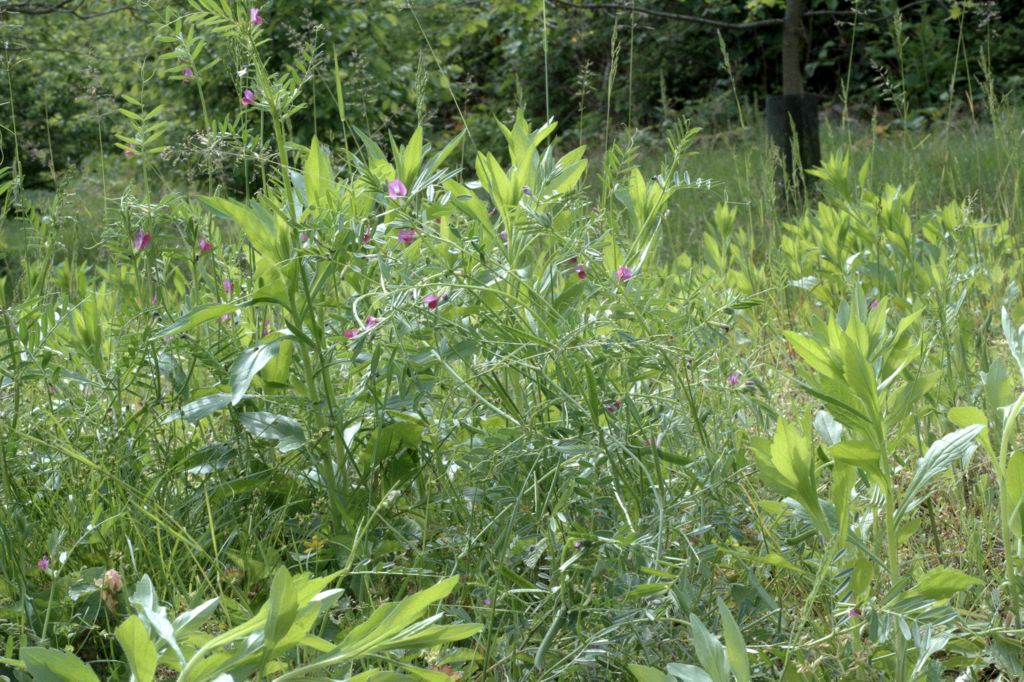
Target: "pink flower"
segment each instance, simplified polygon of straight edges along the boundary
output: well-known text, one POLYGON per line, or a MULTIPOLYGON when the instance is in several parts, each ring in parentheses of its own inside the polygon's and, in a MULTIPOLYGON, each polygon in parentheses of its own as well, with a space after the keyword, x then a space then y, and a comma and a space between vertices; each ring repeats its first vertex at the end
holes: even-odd
POLYGON ((199 239, 198 246, 199 250, 201 254, 207 253, 214 248, 212 243, 204 237, 199 239))
POLYGON ((395 198, 402 197, 407 195, 407 189, 403 182, 399 179, 394 179, 387 184, 387 190, 390 198, 395 198))
POLYGON ((365 246, 365 244, 369 244, 372 238, 371 234, 369 230, 368 230, 363 233, 362 238, 362 242, 365 246))
POLYGON ((50 559, 48 555, 44 553, 41 558, 37 562, 37 568, 42 571, 48 570, 50 565, 50 559))
POLYGON ((140 229, 133 238, 133 248, 137 251, 147 248, 150 244, 152 239, 151 235, 142 229, 140 229))
POLYGON ((880 302, 876 299, 872 299, 868 306, 869 311, 874 309, 878 307, 879 303, 880 302))
POLYGON ((231 313, 224 313, 220 318, 220 322, 225 323, 230 322, 232 317, 231 313))
POLYGON ((360 331, 359 328, 349 328, 344 331, 344 336, 348 339, 352 339, 356 337, 360 331))
POLYGON ((377 326, 380 322, 380 320, 371 315, 366 318, 365 325, 368 329, 377 326))
POLYGON ((243 95, 241 99, 241 104, 244 106, 249 106, 255 103, 255 95, 251 89, 246 89, 243 91, 243 95))
POLYGON ((633 276, 633 271, 628 267, 623 265, 618 268, 616 272, 616 276, 620 281, 625 282, 630 280, 633 276))
POLYGON ((308 234, 304 232, 300 232, 299 239, 301 243, 305 243, 308 242, 309 238, 308 234))
POLYGON ((103 574, 102 587, 109 592, 115 594, 123 590, 123 579, 120 573, 115 569, 110 569, 103 574))
POLYGON ((136 154, 136 153, 133 147, 128 147, 123 150, 124 157, 129 158, 133 158, 136 154))
POLYGON ((187 67, 182 70, 182 77, 183 75, 182 81, 187 84, 191 82, 191 80, 194 75, 193 69, 187 67))
POLYGON ((437 307, 440 299, 436 296, 432 294, 425 296, 422 300, 426 305, 429 310, 435 310, 437 307))
POLYGON ((263 322, 262 331, 262 335, 265 336, 269 335, 272 331, 271 322, 268 318, 263 322))
POLYGON ((607 405, 605 409, 609 414, 613 414, 620 410, 622 405, 621 400, 614 400, 613 402, 607 405))
POLYGON ((253 7, 250 10, 250 21, 253 26, 259 26, 264 24, 264 20, 260 13, 259 8, 253 7))
POLYGON ((223 286, 225 293, 233 293, 235 290, 235 286, 230 278, 225 278, 223 281, 223 286))
POLYGON ((155 306, 156 305, 158 304, 158 298, 156 294, 151 295, 151 305, 155 306))
POLYGON ((581 266, 579 266, 574 269, 577 275, 580 280, 584 280, 586 277, 586 270, 581 266))
POLYGON ((734 387, 738 385, 740 380, 740 372, 734 371, 727 379, 727 386, 734 387))
POLYGON ((570 264, 577 264, 578 262, 578 258, 576 257, 570 257, 567 262, 570 264))
POLYGON ((415 230, 409 229, 398 230, 397 237, 398 240, 407 246, 412 244, 417 238, 417 234, 415 230))

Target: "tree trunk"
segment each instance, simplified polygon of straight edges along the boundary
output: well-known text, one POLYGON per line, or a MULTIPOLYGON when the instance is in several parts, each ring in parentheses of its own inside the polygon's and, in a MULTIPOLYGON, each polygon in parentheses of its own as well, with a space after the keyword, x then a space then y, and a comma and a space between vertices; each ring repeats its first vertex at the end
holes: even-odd
POLYGON ((804 93, 802 73, 802 56, 804 45, 802 17, 805 7, 805 0, 786 0, 782 42, 782 94, 767 96, 765 115, 770 138, 779 151, 782 162, 777 174, 777 184, 781 198, 789 205, 798 204, 813 177, 805 174, 804 169, 820 164, 821 155, 818 125, 818 109, 817 98, 813 95, 804 93))
POLYGON ((804 40, 802 18, 804 10, 804 0, 786 0, 783 29, 782 52, 782 95, 803 95, 802 68, 801 59, 804 40))

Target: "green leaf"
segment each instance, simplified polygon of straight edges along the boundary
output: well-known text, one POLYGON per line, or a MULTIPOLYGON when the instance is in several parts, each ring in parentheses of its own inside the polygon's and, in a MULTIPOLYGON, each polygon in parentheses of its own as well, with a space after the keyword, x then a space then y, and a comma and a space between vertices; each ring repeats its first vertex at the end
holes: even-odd
POLYGON ((669 663, 666 670, 675 678, 684 682, 716 682, 709 674, 699 667, 687 664, 677 663, 669 663))
POLYGON ((232 395, 225 393, 216 393, 195 400, 172 412, 161 423, 166 424, 181 419, 194 423, 218 410, 231 405, 232 395))
POLYGON ((654 668, 637 664, 628 664, 628 669, 635 678, 637 682, 674 682, 672 677, 654 668))
POLYGON ((155 674, 158 658, 158 654, 154 644, 151 640, 144 624, 138 616, 132 615, 116 628, 115 635, 123 650, 133 676, 133 682, 151 682, 155 674))
POLYGON ((232 390, 231 399, 231 404, 236 405, 243 399, 253 379, 280 351, 281 343, 288 337, 280 337, 266 344, 245 349, 238 355, 229 372, 229 379, 232 390))
POLYGON ((929 571, 920 578, 912 592, 933 600, 946 599, 950 597, 955 593, 973 586, 983 584, 983 581, 954 568, 948 567, 938 567, 929 571))
POLYGON ((210 616, 219 604, 219 598, 215 597, 205 602, 194 608, 180 614, 173 620, 173 627, 176 638, 181 639, 200 628, 210 616))
POLYGON ((725 648, 707 629, 696 615, 691 613, 690 618, 691 631, 696 654, 701 665, 714 682, 730 682, 730 669, 725 648))
POLYGON ((199 197, 199 200, 215 211, 231 219, 240 226, 256 251, 265 256, 272 256, 276 254, 278 244, 276 230, 273 220, 263 209, 256 207, 251 207, 236 201, 219 197, 199 197))
POLYGON ((266 412, 247 412, 239 415, 239 420, 246 431, 250 433, 253 437, 277 441, 277 449, 284 453, 300 448, 305 442, 305 435, 300 423, 293 418, 266 412))
POLYGON ((167 616, 166 608, 160 605, 156 596, 151 580, 148 575, 144 575, 136 585, 135 589, 129 600, 141 620, 146 624, 177 654, 179 661, 184 662, 184 657, 176 639, 173 626, 167 616))
POLYGON ((769 445, 764 439, 754 439, 757 466, 763 482, 768 488, 781 495, 791 497, 800 503, 811 517, 820 532, 827 534, 829 530, 817 496, 817 491, 814 454, 806 437, 784 419, 780 418, 773 439, 769 445))
POLYGON ((26 647, 21 649, 20 657, 35 682, 99 682, 99 678, 86 663, 82 662, 78 657, 68 652, 40 647, 26 647))
POLYGON ((335 197, 337 193, 329 160, 323 152, 316 136, 311 141, 303 170, 303 174, 307 195, 308 204, 313 208, 329 206, 329 202, 335 197))
POLYGON ((725 641, 727 658, 733 674, 738 682, 750 682, 751 676, 745 642, 742 632, 725 603, 719 597, 717 604, 722 626, 725 641))
POLYGON ((880 452, 872 445, 865 441, 844 441, 828 449, 829 455, 837 462, 862 469, 866 472, 871 480, 885 490, 888 484, 882 473, 881 467, 880 452))
POLYGON ((206 304, 194 308, 170 325, 161 330, 152 338, 156 339, 177 333, 181 333, 210 320, 220 317, 225 314, 232 313, 238 310, 240 306, 226 303, 219 303, 215 304, 206 304))
POLYGON ((916 468, 910 482, 904 492, 905 501, 896 513, 895 520, 897 524, 906 513, 916 508, 927 495, 926 489, 931 481, 940 474, 946 471, 956 462, 962 462, 970 458, 977 446, 977 437, 985 427, 974 424, 946 435, 934 442, 924 456, 918 460, 916 468))
POLYGON ((1010 528, 1014 535, 1018 537, 1024 537, 1024 451, 1017 451, 1012 454, 1008 461, 1005 474, 1005 488, 1003 494, 1007 496, 1009 505, 1011 509, 1010 528))
POLYGON ((286 635, 294 622, 298 611, 298 604, 291 576, 286 568, 282 565, 275 573, 267 602, 268 609, 266 622, 263 630, 265 646, 268 652, 286 635))

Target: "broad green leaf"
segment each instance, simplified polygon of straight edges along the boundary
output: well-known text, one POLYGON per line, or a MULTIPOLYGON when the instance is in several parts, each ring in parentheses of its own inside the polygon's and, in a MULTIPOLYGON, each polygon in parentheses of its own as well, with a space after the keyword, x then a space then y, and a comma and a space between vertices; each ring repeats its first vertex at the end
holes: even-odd
POLYGON ((934 442, 924 456, 918 460, 914 473, 904 492, 904 502, 897 511, 895 519, 897 524, 907 512, 916 508, 927 495, 927 488, 930 482, 957 462, 963 462, 970 458, 977 446, 977 437, 985 427, 974 424, 946 435, 934 442))
POLYGON ((751 676, 745 642, 742 632, 725 603, 719 597, 717 604, 722 626, 728 662, 737 682, 750 682, 751 676))
POLYGON ((23 647, 20 653, 21 660, 25 665, 34 682, 99 682, 99 679, 90 667, 76 656, 65 651, 40 647, 23 647))
POLYGON ((919 580, 911 592, 933 600, 946 599, 950 597, 955 593, 973 586, 983 584, 984 581, 951 567, 937 567, 924 574, 919 580))
POLYGON ((716 682, 706 671, 696 666, 680 663, 669 663, 666 670, 676 679, 685 682, 716 682))
POLYGON ((240 226, 256 251, 265 256, 275 256, 278 244, 275 224, 271 217, 261 208, 249 206, 233 200, 219 197, 208 197, 198 197, 202 202, 215 211, 231 219, 240 226))
POLYGON ((303 175, 309 206, 313 208, 322 207, 329 207, 331 201, 336 198, 337 193, 329 160, 323 152, 318 139, 314 136, 310 144, 303 171, 303 175))
POLYGON ((155 593, 151 580, 148 575, 144 575, 136 585, 135 589, 129 599, 129 603, 133 606, 139 618, 151 628, 175 653, 180 661, 184 663, 184 657, 176 639, 173 626, 167 616, 167 608, 160 605, 155 593))
POLYGON ((701 665, 714 682, 730 682, 730 669, 725 648, 707 629, 696 615, 691 613, 690 622, 692 637, 697 657, 701 665))
POLYGON ((225 314, 232 313, 240 309, 237 305, 225 303, 207 304, 194 308, 170 325, 159 331, 153 338, 154 339, 186 331, 198 325, 213 319, 219 318, 225 314))
POLYGON ((862 469, 866 472, 872 482, 878 485, 885 491, 888 483, 882 473, 880 457, 881 455, 875 447, 866 441, 844 441, 828 449, 829 455, 837 462, 862 469))
POLYGON ((628 668, 631 673, 638 682, 674 682, 672 677, 654 668, 637 664, 629 664, 628 668))
POLYGON ((115 635, 122 648, 131 670, 134 682, 151 682, 154 677, 157 665, 158 655, 156 648, 151 640, 144 624, 138 616, 132 615, 116 628, 115 635))
POLYGON ((246 431, 256 438, 277 441, 277 449, 284 453, 297 449, 303 446, 305 442, 305 435, 300 423, 293 418, 266 412, 246 412, 239 415, 239 420, 246 431))
POLYGON ((232 395, 225 393, 216 393, 195 400, 172 412, 161 422, 165 424, 181 419, 194 423, 218 410, 231 405, 232 395))
POLYGON ((270 649, 287 634, 295 620, 298 609, 298 604, 291 576, 285 567, 281 565, 275 573, 267 602, 267 617, 264 629, 264 638, 265 646, 270 649))
POLYGON ((1016 451, 1010 457, 1007 464, 1005 475, 1005 488, 1002 494, 1006 495, 1011 512, 1010 523, 1010 529, 1018 537, 1024 537, 1024 451, 1016 451))
POLYGON ((194 608, 180 614, 173 620, 173 627, 176 638, 181 639, 200 628, 215 610, 219 603, 219 598, 215 597, 205 602, 194 608))
POLYGON ((229 372, 229 379, 232 390, 231 399, 231 404, 236 405, 243 399, 253 379, 280 351, 281 343, 288 337, 281 337, 266 344, 245 349, 238 355, 229 372))
POLYGON ((802 505, 815 523, 818 530, 824 534, 828 534, 828 526, 817 495, 817 491, 814 453, 806 437, 784 419, 780 418, 773 439, 770 444, 762 439, 754 439, 757 466, 762 480, 768 488, 781 495, 791 497, 802 505))

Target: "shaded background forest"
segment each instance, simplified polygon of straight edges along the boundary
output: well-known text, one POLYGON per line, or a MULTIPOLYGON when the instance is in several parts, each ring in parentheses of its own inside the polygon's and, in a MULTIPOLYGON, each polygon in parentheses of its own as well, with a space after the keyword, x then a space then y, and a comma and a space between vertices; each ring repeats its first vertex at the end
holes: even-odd
MULTIPOLYGON (((726 131, 757 118, 764 95, 779 92, 780 26, 735 27, 780 18, 780 0, 625 0, 619 3, 415 0, 409 3, 380 0, 341 2, 278 0, 264 4, 273 68, 298 69, 307 81, 300 110, 290 120, 293 136, 306 140, 315 132, 330 145, 341 143, 333 63, 338 62, 348 118, 365 129, 403 134, 421 122, 430 130, 453 132, 468 126, 476 149, 494 149, 501 141, 493 119, 507 120, 519 106, 534 120, 556 117, 562 135, 599 144, 621 127, 657 127, 673 123, 681 114, 708 131, 726 131), (698 22, 666 16, 682 14, 704 20, 698 22)), ((235 69, 235 58, 206 45, 195 55, 204 97, 182 83, 184 56, 196 46, 172 19, 189 5, 163 0, 140 2, 40 2, 0 3, 0 30, 8 110, 2 115, 4 164, 21 163, 26 187, 52 188, 67 171, 96 163, 96 148, 117 154, 115 134, 126 134, 125 100, 170 102, 155 115, 169 141, 163 153, 185 177, 198 163, 220 165, 224 182, 244 191, 244 183, 212 137, 244 145, 247 133, 238 123, 238 99, 246 75, 235 69), (214 136, 194 133, 204 105, 214 136)), ((808 4, 804 74, 806 91, 821 95, 826 113, 919 128, 945 116, 984 117, 986 89, 1014 98, 1024 83, 1024 9, 1016 0, 867 2, 817 0, 808 4)))

